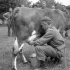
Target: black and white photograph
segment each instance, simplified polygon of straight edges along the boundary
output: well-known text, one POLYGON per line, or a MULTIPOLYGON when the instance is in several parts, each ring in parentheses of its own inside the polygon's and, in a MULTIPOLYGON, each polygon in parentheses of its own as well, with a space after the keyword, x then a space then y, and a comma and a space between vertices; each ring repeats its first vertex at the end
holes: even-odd
POLYGON ((70 0, 0 0, 0 70, 70 70, 70 0))

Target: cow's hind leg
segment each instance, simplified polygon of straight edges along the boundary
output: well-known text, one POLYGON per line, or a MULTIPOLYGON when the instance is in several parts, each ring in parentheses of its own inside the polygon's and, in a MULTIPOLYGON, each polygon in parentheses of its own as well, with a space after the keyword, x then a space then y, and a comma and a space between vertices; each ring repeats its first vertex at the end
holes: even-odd
POLYGON ((15 36, 14 28, 11 27, 12 31, 12 37, 15 36))
POLYGON ((17 70, 17 55, 12 52, 13 58, 12 66, 12 70, 17 70))
MULTIPOLYGON (((13 60, 12 67, 13 65, 12 70, 17 70, 17 56, 20 52, 24 46, 24 42, 20 47, 19 49, 17 37, 14 44, 12 55, 13 55, 13 60)), ((27 61, 24 55, 22 55, 24 62, 28 62, 27 61)))
POLYGON ((23 53, 22 55, 22 49, 21 51, 22 47, 24 47, 24 43, 20 46, 19 50, 21 50, 20 55, 21 55, 23 62, 26 63, 28 62, 25 57, 23 53))
POLYGON ((17 55, 18 47, 18 42, 16 37, 14 44, 14 46, 12 50, 13 61, 12 64, 12 70, 17 70, 17 57, 18 53, 17 55))

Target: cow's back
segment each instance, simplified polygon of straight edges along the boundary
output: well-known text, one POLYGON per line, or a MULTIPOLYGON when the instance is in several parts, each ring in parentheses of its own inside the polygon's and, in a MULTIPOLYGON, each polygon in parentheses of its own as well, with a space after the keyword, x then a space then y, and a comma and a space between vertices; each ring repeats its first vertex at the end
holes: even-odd
POLYGON ((64 15, 64 12, 60 11, 62 10, 56 9, 52 9, 46 8, 45 11, 47 10, 46 15, 47 16, 51 18, 51 21, 53 25, 57 28, 59 28, 61 26, 63 28, 64 28, 66 23, 66 19, 64 15))
POLYGON ((47 16, 51 18, 51 21, 52 23, 56 28, 64 29, 65 26, 65 19, 62 11, 58 10, 57 9, 55 10, 55 9, 49 9, 49 8, 46 8, 46 9, 39 9, 39 8, 36 8, 34 9, 35 8, 19 7, 14 10, 14 12, 13 12, 13 18, 15 20, 13 24, 15 26, 14 28, 15 28, 16 35, 19 35, 19 32, 21 32, 20 34, 20 37, 23 37, 21 35, 25 34, 26 37, 29 36, 29 34, 31 34, 31 33, 33 29, 36 29, 36 31, 40 32, 38 30, 40 30, 42 32, 39 28, 39 26, 41 24, 41 19, 46 16, 47 16), (23 34, 21 34, 21 33, 23 33, 23 34), (19 30, 21 30, 19 31, 19 30), (22 32, 23 31, 23 32, 22 32), (25 33, 24 32, 25 32, 25 33), (27 32, 27 33, 26 33, 27 32), (27 35, 28 34, 28 35, 27 35))

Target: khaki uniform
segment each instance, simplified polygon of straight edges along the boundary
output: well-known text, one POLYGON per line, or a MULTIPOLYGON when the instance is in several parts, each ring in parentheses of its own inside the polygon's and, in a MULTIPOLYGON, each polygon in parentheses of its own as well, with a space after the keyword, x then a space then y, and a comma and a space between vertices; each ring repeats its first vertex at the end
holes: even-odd
POLYGON ((33 42, 34 45, 36 46, 35 51, 36 49, 37 58, 40 60, 46 61, 45 60, 47 56, 57 58, 61 58, 63 55, 64 51, 63 51, 65 47, 64 39, 56 28, 52 26, 52 27, 47 30, 45 34, 46 35, 44 35, 40 38, 33 42))

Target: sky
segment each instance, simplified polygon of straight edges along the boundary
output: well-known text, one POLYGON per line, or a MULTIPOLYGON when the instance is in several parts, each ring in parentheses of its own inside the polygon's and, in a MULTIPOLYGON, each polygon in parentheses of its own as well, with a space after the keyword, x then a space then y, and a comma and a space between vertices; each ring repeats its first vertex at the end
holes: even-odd
POLYGON ((66 6, 70 5, 70 0, 55 0, 55 1, 60 3, 66 6))
POLYGON ((29 1, 33 3, 31 4, 38 2, 40 0, 30 0, 29 1))
MULTIPOLYGON (((70 5, 70 0, 55 0, 55 1, 60 3, 66 6, 70 5)), ((32 3, 32 4, 38 2, 40 0, 28 0, 33 2, 32 3)))

